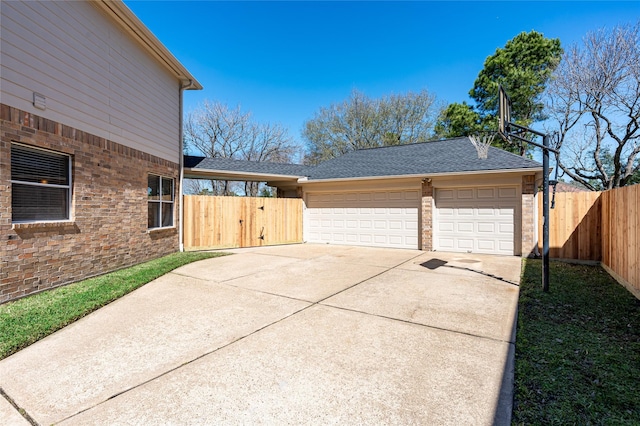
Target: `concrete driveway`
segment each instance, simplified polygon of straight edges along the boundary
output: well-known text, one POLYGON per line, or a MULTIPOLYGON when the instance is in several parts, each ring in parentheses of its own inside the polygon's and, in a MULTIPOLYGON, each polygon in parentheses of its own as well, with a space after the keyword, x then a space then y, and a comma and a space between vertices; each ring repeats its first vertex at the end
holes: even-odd
POLYGON ((360 424, 509 424, 511 406, 514 330, 521 258, 388 249, 303 244, 235 250, 235 255, 201 261, 175 270, 24 350, 0 362, 0 417, 16 424, 28 424, 26 417, 39 424, 85 425, 90 424, 360 424))

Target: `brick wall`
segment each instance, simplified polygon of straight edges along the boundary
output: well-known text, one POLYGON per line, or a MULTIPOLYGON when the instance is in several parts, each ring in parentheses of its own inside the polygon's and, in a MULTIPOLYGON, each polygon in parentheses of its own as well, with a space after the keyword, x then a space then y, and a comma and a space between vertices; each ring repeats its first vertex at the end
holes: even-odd
POLYGON ((5 105, 0 105, 1 132, 0 137, 0 303, 35 292, 111 271, 170 253, 178 250, 178 189, 179 165, 157 157, 5 105), (71 155, 73 188, 71 218, 69 222, 12 224, 11 215, 10 151, 12 142, 18 142, 71 155), (175 228, 147 231, 147 178, 149 173, 175 178, 175 228))
POLYGON ((432 217, 433 193, 433 187, 431 182, 422 181, 421 202, 421 223, 420 227, 421 231, 421 250, 430 251, 433 249, 433 226, 432 228, 433 221, 432 217))
POLYGON ((522 251, 521 255, 527 257, 535 254, 537 243, 534 225, 535 224, 534 215, 535 209, 534 198, 536 190, 535 183, 535 175, 522 176, 522 199, 521 218, 522 251))

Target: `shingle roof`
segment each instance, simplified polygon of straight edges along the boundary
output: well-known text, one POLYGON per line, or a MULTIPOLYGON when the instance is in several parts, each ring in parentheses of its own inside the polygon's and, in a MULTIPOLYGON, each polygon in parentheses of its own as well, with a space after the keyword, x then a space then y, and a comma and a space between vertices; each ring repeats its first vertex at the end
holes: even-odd
POLYGON ((532 160, 493 147, 489 147, 488 158, 479 160, 475 147, 467 137, 459 138, 413 144, 358 150, 321 163, 311 170, 308 180, 365 177, 374 177, 425 174, 451 173, 475 171, 505 170, 512 169, 540 168, 541 164, 532 160))
POLYGON ((309 172, 310 166, 285 163, 262 162, 250 161, 236 160, 224 158, 212 158, 192 156, 184 156, 184 167, 210 170, 225 171, 232 171, 276 175, 298 176, 299 177, 308 176, 309 172))
POLYGON ((519 169, 540 169, 541 163, 493 147, 489 147, 488 158, 479 160, 475 147, 467 137, 413 144, 357 150, 326 161, 314 166, 279 163, 242 161, 222 158, 212 158, 185 156, 184 167, 189 168, 222 171, 230 171, 260 174, 295 176, 307 176, 309 181, 315 180, 415 175, 425 175, 445 173, 459 173, 477 171, 493 171, 519 169))

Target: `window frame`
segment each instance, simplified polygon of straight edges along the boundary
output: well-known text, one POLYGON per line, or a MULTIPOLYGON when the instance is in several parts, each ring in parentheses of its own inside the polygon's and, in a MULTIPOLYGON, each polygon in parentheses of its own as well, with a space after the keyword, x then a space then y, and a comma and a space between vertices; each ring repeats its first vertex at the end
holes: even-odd
POLYGON ((149 227, 149 212, 147 207, 147 230, 150 231, 165 229, 175 228, 175 186, 176 180, 175 178, 153 173, 148 173, 147 178, 147 205, 154 204, 158 205, 157 212, 158 217, 157 218, 160 226, 154 227, 149 227), (149 177, 156 177, 159 179, 158 184, 158 199, 156 200, 149 199, 149 177), (162 226, 162 213, 164 205, 171 205, 171 225, 162 226), (163 181, 171 181, 171 200, 169 201, 162 199, 163 187, 163 181))
MULTIPOLYGON (((66 185, 43 183, 25 181, 12 179, 13 169, 11 166, 12 160, 10 162, 10 172, 11 196, 12 214, 11 223, 17 224, 40 223, 55 223, 72 221, 72 211, 73 179, 72 166, 73 158, 71 154, 66 153, 12 141, 10 144, 10 151, 13 146, 19 146, 28 150, 42 151, 48 154, 67 157, 67 174, 68 184, 66 185), (14 195, 13 184, 38 187, 66 189, 67 193, 66 218, 62 219, 44 219, 22 220, 13 220, 13 201, 14 195)), ((13 153, 10 157, 13 158, 13 153)))

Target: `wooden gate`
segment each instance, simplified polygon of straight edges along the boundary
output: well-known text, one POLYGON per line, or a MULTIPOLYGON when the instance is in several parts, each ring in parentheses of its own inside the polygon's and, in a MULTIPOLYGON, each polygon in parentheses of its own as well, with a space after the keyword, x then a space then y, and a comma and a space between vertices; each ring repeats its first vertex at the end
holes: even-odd
POLYGON ((285 198, 202 196, 185 195, 183 199, 184 207, 183 225, 184 245, 185 250, 197 250, 219 248, 232 248, 262 246, 302 242, 302 200, 285 198))

